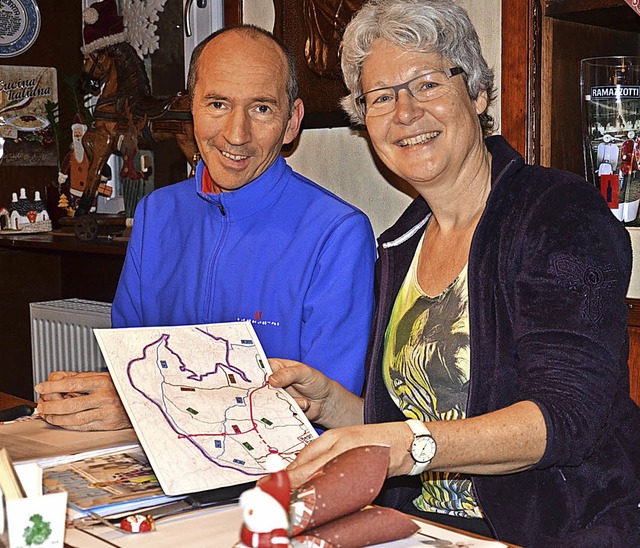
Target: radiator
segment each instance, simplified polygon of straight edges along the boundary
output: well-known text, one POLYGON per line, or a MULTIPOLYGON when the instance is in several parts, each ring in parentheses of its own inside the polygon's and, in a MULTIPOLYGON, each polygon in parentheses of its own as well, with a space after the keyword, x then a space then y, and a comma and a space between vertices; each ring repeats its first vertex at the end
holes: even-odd
POLYGON ((111 304, 102 302, 79 299, 65 299, 60 300, 30 303, 31 336, 32 350, 32 368, 34 385, 46 379, 51 372, 59 370, 78 371, 97 371, 107 368, 93 333, 93 328, 111 328, 110 316, 111 304))

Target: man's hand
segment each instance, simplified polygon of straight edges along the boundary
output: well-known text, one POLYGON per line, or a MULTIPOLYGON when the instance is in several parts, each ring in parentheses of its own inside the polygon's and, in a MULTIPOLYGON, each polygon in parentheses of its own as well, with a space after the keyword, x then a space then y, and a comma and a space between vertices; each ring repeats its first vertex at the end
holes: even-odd
POLYGON ((35 386, 35 390, 40 394, 37 410, 48 423, 71 430, 89 431, 94 430, 116 430, 130 427, 131 424, 121 402, 109 374, 100 372, 70 372, 62 371, 50 374, 48 380, 35 386))
POLYGON ((299 362, 282 359, 268 359, 274 373, 269 377, 268 381, 271 386, 285 388, 290 395, 294 398, 309 420, 327 428, 334 428, 347 425, 363 423, 363 400, 350 392, 338 383, 330 379, 318 370, 299 362))
POLYGON ((390 477, 409 473, 414 463, 409 450, 411 444, 413 440, 413 433, 405 422, 384 423, 353 426, 333 429, 327 431, 304 448, 298 455, 295 461, 286 468, 293 488, 298 488, 304 483, 319 469, 333 458, 346 451, 356 447, 372 445, 387 446, 391 448, 388 475, 390 477))

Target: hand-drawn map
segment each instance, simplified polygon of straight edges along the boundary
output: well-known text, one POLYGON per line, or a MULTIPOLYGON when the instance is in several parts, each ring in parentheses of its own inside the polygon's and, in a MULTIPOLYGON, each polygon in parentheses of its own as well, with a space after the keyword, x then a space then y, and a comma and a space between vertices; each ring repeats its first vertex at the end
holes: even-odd
POLYGON ((144 450, 165 493, 169 495, 179 495, 253 481, 266 474, 264 463, 269 453, 278 453, 287 463, 293 461, 297 453, 317 435, 296 402, 283 390, 270 387, 266 381, 272 370, 250 322, 233 322, 194 326, 102 329, 94 331, 115 385, 144 450))

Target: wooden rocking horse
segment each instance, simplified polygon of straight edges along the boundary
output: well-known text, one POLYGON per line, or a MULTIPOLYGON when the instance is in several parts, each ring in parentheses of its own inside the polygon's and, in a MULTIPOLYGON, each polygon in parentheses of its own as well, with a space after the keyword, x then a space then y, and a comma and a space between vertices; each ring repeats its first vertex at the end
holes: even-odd
POLYGON ((150 85, 143 63, 133 47, 125 41, 86 53, 81 73, 82 91, 99 97, 94 109, 94 124, 84 135, 83 144, 90 162, 86 185, 76 211, 76 217, 89 213, 97 192, 103 167, 111 154, 122 154, 123 142, 129 152, 136 145, 151 149, 156 142, 174 139, 193 168, 197 160, 197 146, 195 142, 189 96, 184 92, 171 97, 159 98, 151 96, 150 85))

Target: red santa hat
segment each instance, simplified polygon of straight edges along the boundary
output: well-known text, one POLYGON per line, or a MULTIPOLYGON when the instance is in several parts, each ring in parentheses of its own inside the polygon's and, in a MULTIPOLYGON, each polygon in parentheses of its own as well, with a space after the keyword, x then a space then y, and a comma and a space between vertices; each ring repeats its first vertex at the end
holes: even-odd
POLYGON ((76 128, 80 129, 87 130, 87 126, 82 115, 80 113, 76 113, 74 116, 72 125, 71 126, 72 129, 76 129, 76 128))
POLYGON ((92 4, 89 8, 85 9, 83 13, 83 24, 84 22, 83 35, 84 45, 81 49, 82 53, 87 54, 105 47, 126 41, 126 35, 122 16, 118 14, 116 0, 102 0, 92 4))
POLYGON ((282 470, 270 474, 262 479, 257 486, 258 488, 272 497, 288 512, 289 508, 291 494, 289 477, 286 471, 282 470))

